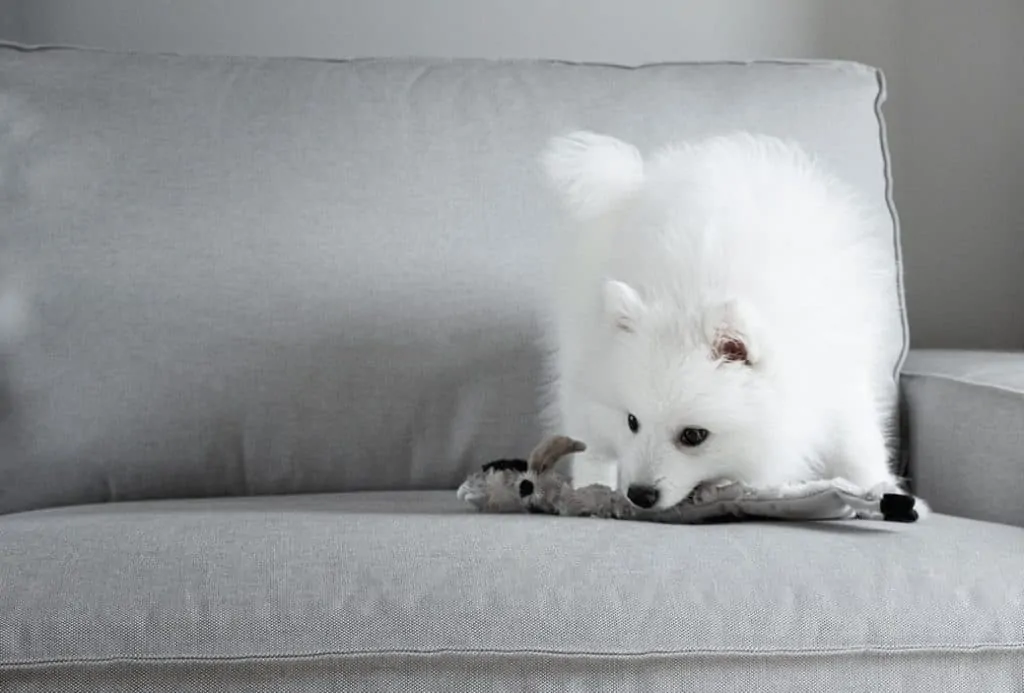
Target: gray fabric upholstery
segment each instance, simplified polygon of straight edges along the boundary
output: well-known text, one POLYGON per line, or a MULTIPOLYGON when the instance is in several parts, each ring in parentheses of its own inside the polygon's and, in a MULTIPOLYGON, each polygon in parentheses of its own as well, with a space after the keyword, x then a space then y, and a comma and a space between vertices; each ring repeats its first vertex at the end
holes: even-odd
POLYGON ((40 511, 0 517, 0 681, 17 682, 16 690, 72 690, 83 682, 106 682, 101 690, 176 690, 235 691, 258 680, 266 690, 327 691, 345 681, 362 690, 732 690, 787 691, 823 685, 827 690, 992 691, 1024 678, 1024 529, 941 516, 913 525, 860 522, 809 524, 750 523, 696 527, 536 516, 468 514, 450 492, 394 492, 114 504, 40 511), (459 671, 473 684, 452 688, 459 671))
POLYGON ((348 691, 414 693, 441 691, 481 693, 535 692, 540 693, 593 693, 701 691, 759 693, 898 691, 902 693, 988 693, 1019 690, 1024 674, 1024 660, 1017 651, 982 648, 974 652, 863 652, 852 656, 742 653, 728 656, 695 653, 681 663, 677 657, 656 654, 639 656, 565 656, 542 653, 496 653, 428 655, 405 653, 374 655, 152 662, 122 661, 72 665, 51 664, 35 669, 5 671, 5 693, 49 693, 71 691, 118 693, 247 693, 258 690, 276 693, 344 693, 348 691))
MULTIPOLYGON (((340 61, 135 55, 61 49, 32 51, 0 48, 0 305, 21 305, 27 318, 0 338, 0 512, 102 500, 380 489, 455 488, 480 461, 529 449, 538 439, 535 396, 541 379, 534 296, 556 205, 542 187, 536 159, 548 136, 581 126, 624 137, 647 149, 672 139, 746 128, 797 139, 857 188, 895 254, 890 287, 899 294, 895 223, 888 207, 888 172, 879 107, 885 95, 878 72, 854 63, 741 63, 658 65, 637 69, 544 62, 374 60, 340 61)), ((887 316, 894 371, 901 358, 905 335, 898 310, 887 316)))
POLYGON ((910 353, 903 371, 902 386, 905 403, 906 446, 916 491, 940 512, 1024 527, 1024 352, 1009 353, 978 351, 917 350, 910 353))

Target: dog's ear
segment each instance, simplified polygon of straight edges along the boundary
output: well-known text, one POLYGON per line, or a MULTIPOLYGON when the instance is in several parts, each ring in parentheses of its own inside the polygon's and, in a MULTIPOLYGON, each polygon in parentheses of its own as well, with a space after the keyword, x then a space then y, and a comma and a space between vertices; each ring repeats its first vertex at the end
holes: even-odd
POLYGON ((639 151, 631 145, 609 136, 586 131, 578 131, 565 136, 553 138, 541 156, 541 162, 549 183, 557 192, 573 217, 582 221, 601 216, 620 204, 635 192, 644 181, 644 164, 639 151))
POLYGON ((740 363, 747 365, 752 365, 749 348, 746 340, 743 336, 725 333, 723 333, 717 336, 712 346, 713 358, 721 360, 725 362, 740 363))
POLYGON ((645 311, 646 306, 639 294, 629 285, 623 282, 615 280, 606 280, 603 289, 603 297, 605 313, 612 327, 619 331, 630 333, 635 332, 637 323, 645 311))
POLYGON ((756 320, 750 307, 738 301, 731 300, 710 311, 705 318, 705 334, 711 349, 711 357, 723 363, 737 363, 750 366, 757 363, 760 356, 755 336, 756 331, 756 320))

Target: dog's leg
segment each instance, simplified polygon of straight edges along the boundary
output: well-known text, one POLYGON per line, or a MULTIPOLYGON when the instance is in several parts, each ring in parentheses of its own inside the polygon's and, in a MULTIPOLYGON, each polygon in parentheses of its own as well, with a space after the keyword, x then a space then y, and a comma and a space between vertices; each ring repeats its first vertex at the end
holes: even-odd
POLYGON ((831 475, 842 477, 864 489, 880 493, 905 493, 890 465, 890 458, 878 412, 869 391, 865 388, 854 395, 837 411, 836 437, 830 457, 831 475))
MULTIPOLYGON (((835 449, 833 473, 848 480, 877 497, 887 494, 909 494, 891 468, 888 450, 878 416, 868 399, 868 405, 850 409, 840 428, 841 436, 835 449)), ((917 497, 914 503, 914 510, 920 521, 931 515, 931 508, 925 500, 917 497)))
POLYGON ((599 414, 592 405, 584 401, 578 400, 571 416, 566 417, 568 431, 577 432, 572 437, 584 441, 586 449, 575 454, 570 461, 570 473, 573 488, 581 488, 596 484, 614 489, 618 489, 618 465, 615 459, 613 448, 607 442, 600 426, 599 414))
POLYGON ((618 471, 617 464, 612 460, 584 451, 574 456, 571 461, 571 478, 573 487, 578 489, 596 484, 609 487, 614 490, 618 485, 618 471))
POLYGON ((600 413, 587 397, 567 383, 562 383, 559 393, 559 409, 563 433, 585 444, 586 449, 576 453, 570 460, 570 474, 573 488, 581 488, 596 484, 618 489, 618 467, 611 448, 606 442, 601 428, 600 413))

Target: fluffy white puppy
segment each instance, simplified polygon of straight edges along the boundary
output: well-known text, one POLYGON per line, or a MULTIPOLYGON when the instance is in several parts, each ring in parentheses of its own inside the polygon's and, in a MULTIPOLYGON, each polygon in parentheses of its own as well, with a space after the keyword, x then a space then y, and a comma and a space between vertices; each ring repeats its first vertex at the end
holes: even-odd
POLYGON ((602 483, 624 490, 637 506, 665 508, 682 500, 701 482, 725 477, 756 485, 839 476, 868 489, 898 488, 889 464, 884 418, 890 402, 883 384, 890 375, 881 326, 894 307, 891 286, 892 258, 847 189, 796 145, 765 136, 744 133, 669 146, 645 162, 635 147, 608 136, 581 131, 552 140, 542 159, 548 178, 564 204, 570 224, 550 296, 553 394, 549 427, 585 442, 589 448, 573 460, 574 484, 602 483))

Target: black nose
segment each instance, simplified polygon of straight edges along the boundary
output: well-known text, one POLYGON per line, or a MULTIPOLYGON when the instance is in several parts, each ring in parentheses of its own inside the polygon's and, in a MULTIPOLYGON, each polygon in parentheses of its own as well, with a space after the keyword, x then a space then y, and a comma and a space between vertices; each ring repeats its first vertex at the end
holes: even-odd
POLYGON ((654 506, 658 500, 659 496, 659 492, 655 487, 642 485, 632 485, 628 487, 627 496, 630 501, 637 506, 643 508, 650 508, 654 506))

